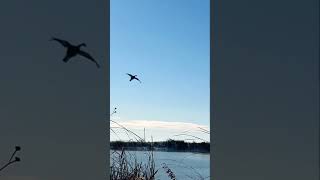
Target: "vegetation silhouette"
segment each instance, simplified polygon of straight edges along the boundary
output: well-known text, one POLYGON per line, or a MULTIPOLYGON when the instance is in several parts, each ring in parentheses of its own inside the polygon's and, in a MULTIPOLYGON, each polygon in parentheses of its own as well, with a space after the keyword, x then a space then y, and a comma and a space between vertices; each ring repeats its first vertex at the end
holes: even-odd
POLYGON ((3 166, 0 168, 0 171, 4 170, 6 168, 10 165, 17 162, 20 162, 21 160, 20 158, 16 156, 14 159, 13 161, 13 159, 14 155, 19 151, 21 151, 21 147, 19 146, 15 146, 15 149, 10 158, 8 162, 9 163, 7 163, 3 166))

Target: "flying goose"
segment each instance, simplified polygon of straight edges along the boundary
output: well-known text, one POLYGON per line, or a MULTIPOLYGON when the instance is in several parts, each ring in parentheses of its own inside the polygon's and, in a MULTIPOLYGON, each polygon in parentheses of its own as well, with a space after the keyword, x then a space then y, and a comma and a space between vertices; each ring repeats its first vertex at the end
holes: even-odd
POLYGON ((128 73, 126 74, 130 76, 130 81, 134 80, 135 79, 141 83, 141 82, 137 77, 137 75, 133 75, 128 73))
POLYGON ((56 38, 55 39, 54 37, 49 40, 53 41, 53 40, 58 42, 63 46, 67 48, 67 51, 65 57, 63 59, 64 62, 68 62, 70 58, 71 58, 79 54, 80 55, 87 58, 96 64, 97 67, 100 68, 100 66, 94 58, 88 53, 80 49, 82 45, 83 46, 86 47, 86 44, 84 43, 82 43, 78 45, 73 45, 71 44, 67 41, 56 38))

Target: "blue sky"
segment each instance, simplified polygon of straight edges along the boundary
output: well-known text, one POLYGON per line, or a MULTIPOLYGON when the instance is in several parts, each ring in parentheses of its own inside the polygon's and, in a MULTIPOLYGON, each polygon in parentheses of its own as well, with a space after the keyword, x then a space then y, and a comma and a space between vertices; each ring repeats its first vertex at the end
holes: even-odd
MULTIPOLYGON (((110 107, 118 107, 118 112, 113 118, 120 122, 137 121, 145 122, 150 121, 165 123, 176 122, 182 122, 181 126, 187 128, 186 123, 191 123, 190 127, 196 124, 200 126, 209 128, 210 78, 209 80, 210 70, 209 64, 210 60, 209 27, 210 23, 209 0, 203 0, 199 1, 193 0, 140 0, 136 1, 126 0, 111 0, 111 29, 110 40, 111 52, 110 58, 111 94, 111 102, 110 107), (125 73, 137 74, 142 83, 135 81, 129 82, 129 76, 125 73)), ((164 137, 171 129, 161 127, 156 136, 164 137)), ((148 136, 154 135, 153 125, 147 127, 148 136)))

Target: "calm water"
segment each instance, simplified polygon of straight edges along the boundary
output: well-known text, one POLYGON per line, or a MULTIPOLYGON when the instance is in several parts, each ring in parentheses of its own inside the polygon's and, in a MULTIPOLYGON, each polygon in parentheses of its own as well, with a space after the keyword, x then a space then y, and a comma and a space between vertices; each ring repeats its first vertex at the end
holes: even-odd
MULTIPOLYGON (((210 154, 193 153, 185 152, 165 152, 155 151, 154 156, 156 167, 159 170, 157 174, 156 179, 163 180, 167 180, 169 179, 166 173, 165 174, 165 169, 162 168, 162 164, 165 163, 173 171, 176 176, 177 180, 198 179, 209 179, 210 173, 210 154)), ((138 161, 146 163, 148 160, 148 152, 144 151, 126 151, 131 157, 136 157, 138 161)))

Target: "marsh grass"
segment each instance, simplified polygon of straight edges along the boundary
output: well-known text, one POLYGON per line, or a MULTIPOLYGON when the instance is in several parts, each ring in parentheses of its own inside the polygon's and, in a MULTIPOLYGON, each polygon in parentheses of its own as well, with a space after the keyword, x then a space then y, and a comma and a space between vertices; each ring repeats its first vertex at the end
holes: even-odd
POLYGON ((176 180, 176 176, 175 175, 172 171, 167 165, 168 164, 163 163, 162 166, 163 169, 165 169, 165 171, 168 176, 171 180, 176 180))
POLYGON ((115 155, 112 156, 112 163, 110 167, 111 172, 110 177, 111 180, 155 180, 155 175, 159 171, 155 169, 155 163, 153 155, 153 151, 148 152, 147 156, 149 160, 145 163, 143 163, 138 161, 136 156, 125 151, 125 149, 121 149, 123 150, 120 152, 115 151, 111 153, 115 155))

